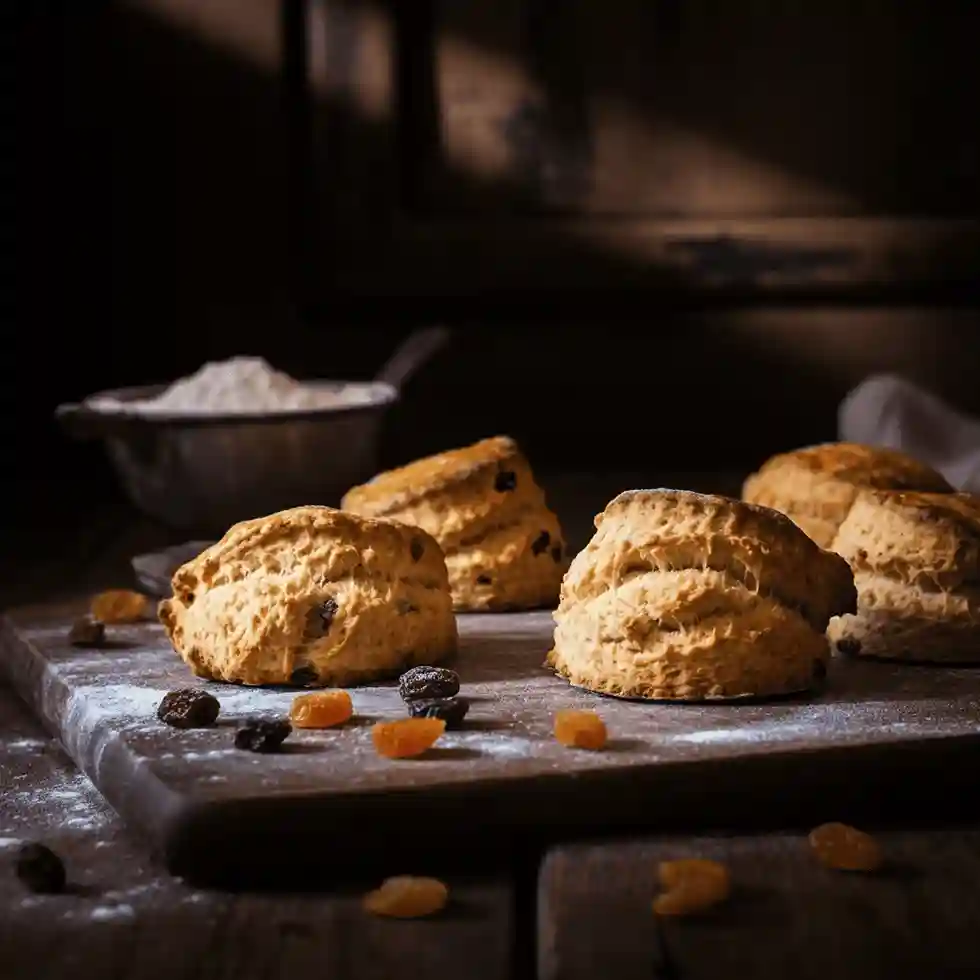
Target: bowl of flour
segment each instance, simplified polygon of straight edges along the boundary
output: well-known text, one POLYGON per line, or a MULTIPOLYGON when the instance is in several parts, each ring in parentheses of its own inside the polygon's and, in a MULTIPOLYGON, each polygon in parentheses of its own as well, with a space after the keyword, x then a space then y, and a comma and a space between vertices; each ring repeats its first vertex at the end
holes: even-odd
POLYGON ((199 370, 168 385, 120 389, 91 395, 79 404, 59 406, 56 415, 71 435, 83 439, 101 439, 127 494, 142 511, 177 529, 217 534, 235 522, 303 504, 336 505, 345 490, 376 473, 378 444, 385 413, 400 397, 397 385, 383 379, 369 382, 298 381, 258 357, 239 357, 204 364, 199 370))

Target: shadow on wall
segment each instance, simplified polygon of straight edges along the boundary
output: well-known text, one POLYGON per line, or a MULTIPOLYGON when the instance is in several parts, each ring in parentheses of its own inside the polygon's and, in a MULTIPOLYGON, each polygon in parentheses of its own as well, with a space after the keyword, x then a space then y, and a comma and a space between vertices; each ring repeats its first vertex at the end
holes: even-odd
MULTIPOLYGON (((258 352, 297 376, 369 376, 415 319, 451 312, 461 331, 456 343, 413 383, 390 427, 386 450, 389 464, 505 430, 519 438, 540 465, 571 469, 634 468, 747 468, 775 449, 832 437, 836 405, 848 387, 869 370, 897 369, 979 413, 977 317, 972 313, 800 310, 683 314, 659 308, 652 291, 626 309, 613 295, 553 302, 547 310, 511 305, 506 319, 488 323, 494 297, 445 308, 437 300, 410 309, 380 302, 332 316, 329 302, 315 325, 297 317, 289 285, 281 105, 268 51, 250 61, 131 8, 114 6, 97 15, 35 15, 19 69, 34 102, 23 123, 29 157, 24 226, 33 320, 23 334, 24 363, 45 368, 20 372, 7 394, 18 411, 7 414, 9 457, 39 500, 57 496, 64 471, 86 473, 66 507, 112 491, 93 448, 67 445, 48 420, 55 404, 107 386, 169 380, 211 358, 258 352), (65 85, 46 80, 41 51, 56 52, 65 85), (50 336, 59 330, 57 357, 52 357, 50 336), (59 120, 60 125, 40 128, 33 119, 59 120)), ((343 230, 364 221, 376 228, 398 193, 390 152, 393 134, 383 112, 358 116, 350 99, 337 96, 316 106, 316 126, 329 162, 331 137, 358 148, 317 173, 321 212, 339 225, 323 229, 322 273, 343 259, 343 230)), ((528 189, 511 176, 489 179, 450 157, 442 192, 482 213, 518 208, 528 189)), ((569 269, 587 266, 655 285, 649 267, 576 238, 550 246, 547 261, 569 269)), ((256 34, 267 43, 273 17, 256 34)), ((691 109, 691 124, 712 125, 691 109)), ((476 245, 465 258, 480 261, 476 245)))

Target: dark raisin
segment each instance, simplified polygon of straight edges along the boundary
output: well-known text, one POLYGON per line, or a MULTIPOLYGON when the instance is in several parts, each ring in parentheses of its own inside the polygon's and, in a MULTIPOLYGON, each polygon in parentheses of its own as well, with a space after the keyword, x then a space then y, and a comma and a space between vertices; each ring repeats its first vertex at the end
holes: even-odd
POLYGON ((311 609, 307 616, 306 637, 320 637, 327 634, 338 611, 337 601, 333 598, 328 598, 311 609))
POLYGON ((236 748, 259 753, 271 753, 277 751, 285 740, 291 734, 292 726, 288 721, 282 720, 267 721, 258 719, 250 719, 236 732, 234 744, 236 748))
POLYGON ((405 615, 411 613, 418 612, 420 608, 407 600, 401 599, 396 602, 396 609, 400 615, 405 615))
POLYGON ((498 492, 503 493, 513 491, 516 487, 516 474, 512 471, 501 471, 497 473, 494 484, 494 489, 498 492))
POLYGON ((458 693, 460 686, 459 676, 453 671, 445 668, 424 665, 415 667, 402 674, 399 680, 399 694, 405 700, 450 698, 458 693))
POLYGON ((476 580, 477 584, 484 585, 489 585, 493 582, 489 575, 482 574, 477 576, 476 580))
POLYGON ((420 538, 416 537, 411 539, 410 550, 411 557, 414 562, 418 562, 422 558, 424 551, 424 544, 420 538))
POLYGON ((814 678, 819 681, 825 679, 827 675, 827 667, 824 661, 818 659, 813 661, 813 666, 812 670, 814 678))
POLYGON ((66 872, 61 859, 52 851, 41 843, 25 842, 19 847, 14 860, 15 873, 22 883, 35 893, 52 894, 63 892, 66 884, 66 872))
POLYGON ((861 643, 857 639, 845 638, 836 642, 837 649, 842 655, 851 656, 859 655, 861 651, 861 643))
POLYGON ((212 725, 219 715, 220 705, 216 697, 201 689, 192 688, 175 690, 166 694, 158 706, 157 716, 160 721, 170 726, 183 729, 205 727, 212 725))
POLYGON ((417 699, 408 702, 408 709, 410 717, 436 718, 445 721, 447 730, 460 728, 469 708, 469 703, 466 698, 454 697, 449 698, 417 699))
POLYGON ((96 647, 102 645, 105 639, 105 627, 102 622, 89 616, 83 616, 74 622, 69 632, 69 641, 72 645, 82 647, 96 647))
POLYGON ((555 563, 560 563, 563 557, 563 549, 561 544, 557 544, 551 548, 551 556, 555 563))
POLYGON ((318 671, 312 666, 306 665, 294 669, 290 675, 289 683, 296 686, 317 686, 319 679, 318 671))
POLYGON ((532 552, 535 556, 539 556, 547 550, 551 541, 549 532, 545 530, 533 541, 531 548, 532 552))

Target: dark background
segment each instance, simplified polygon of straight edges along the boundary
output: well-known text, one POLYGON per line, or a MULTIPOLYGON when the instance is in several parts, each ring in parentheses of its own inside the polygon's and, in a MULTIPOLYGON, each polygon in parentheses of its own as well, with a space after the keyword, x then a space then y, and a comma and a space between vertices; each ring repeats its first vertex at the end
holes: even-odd
POLYGON ((458 329, 454 341, 410 385, 386 432, 385 465, 506 431, 518 438, 542 471, 660 474, 748 469, 774 451, 835 436, 835 407, 847 389, 872 370, 894 369, 933 387, 964 409, 980 412, 980 333, 976 305, 979 147, 974 104, 980 15, 969 2, 821 5, 713 2, 388 4, 316 2, 309 13, 309 92, 295 82, 297 3, 272 0, 19 4, 12 58, 14 179, 6 182, 17 310, 5 333, 2 420, 8 521, 20 528, 70 526, 95 508, 123 507, 98 447, 70 443, 52 423, 53 407, 108 387, 173 380, 210 360, 250 352, 299 377, 368 378, 413 326, 440 321, 458 329))

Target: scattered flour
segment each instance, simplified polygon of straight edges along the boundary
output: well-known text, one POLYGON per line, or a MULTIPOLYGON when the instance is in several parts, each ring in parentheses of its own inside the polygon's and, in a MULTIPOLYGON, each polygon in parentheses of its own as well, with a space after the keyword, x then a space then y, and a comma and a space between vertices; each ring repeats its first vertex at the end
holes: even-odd
POLYGON ((40 750, 44 748, 49 744, 48 740, 37 738, 25 738, 17 740, 3 743, 4 750, 21 751, 25 750, 32 751, 40 750))
POLYGON ((26 835, 33 837, 52 828, 67 829, 82 832, 93 832, 101 830, 114 819, 112 812, 92 783, 80 771, 68 776, 59 773, 55 780, 39 783, 29 790, 12 790, 6 791, 15 811, 22 814, 31 822, 24 827, 26 835))
POLYGON ((381 385, 353 384, 332 385, 300 382, 270 366, 263 358, 240 356, 225 361, 206 363, 196 372, 171 384, 165 391, 151 399, 124 402, 108 398, 95 398, 88 403, 99 410, 133 413, 143 415, 190 415, 297 412, 372 403, 381 399, 388 390, 381 385))
POLYGON ((92 909, 89 914, 90 920, 94 922, 103 922, 125 920, 130 920, 134 918, 136 914, 134 909, 131 905, 125 904, 111 906, 100 906, 92 909))

